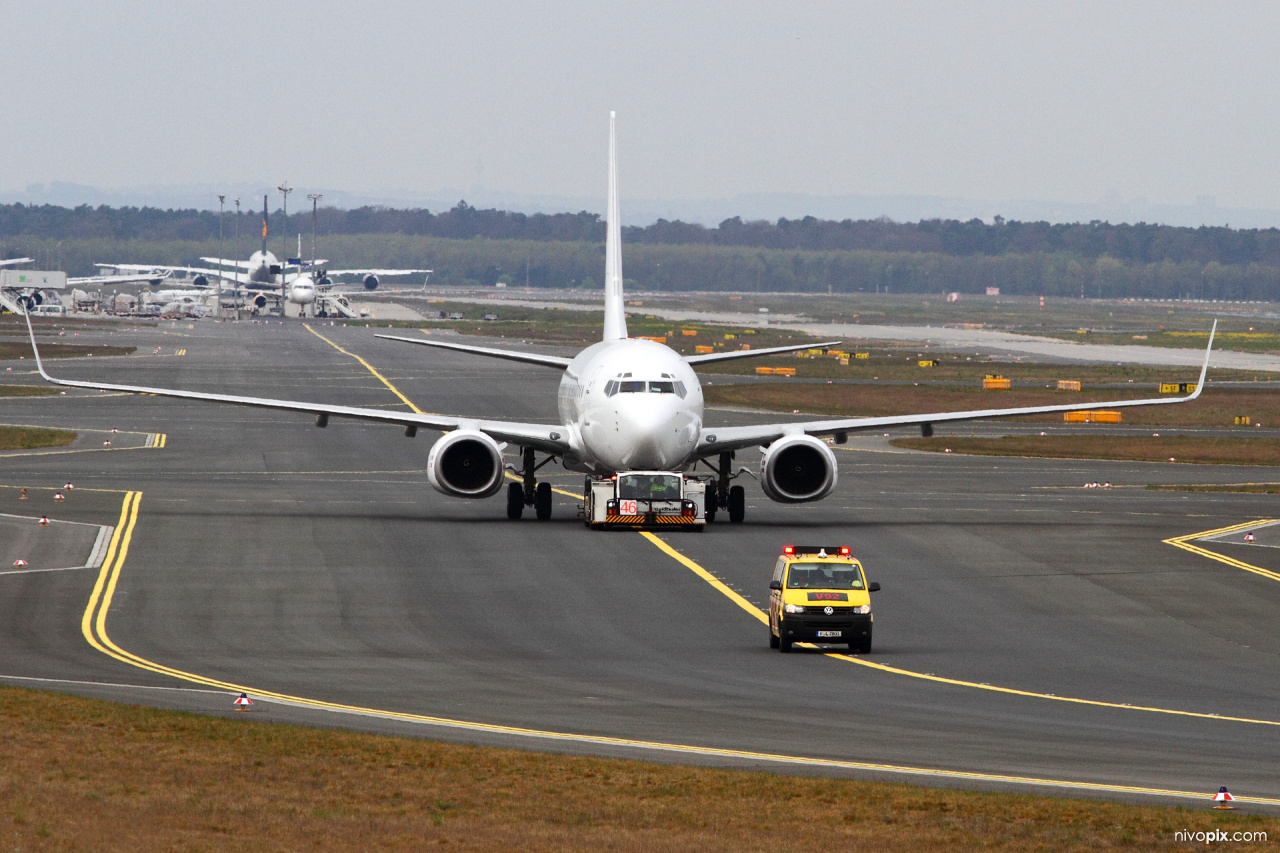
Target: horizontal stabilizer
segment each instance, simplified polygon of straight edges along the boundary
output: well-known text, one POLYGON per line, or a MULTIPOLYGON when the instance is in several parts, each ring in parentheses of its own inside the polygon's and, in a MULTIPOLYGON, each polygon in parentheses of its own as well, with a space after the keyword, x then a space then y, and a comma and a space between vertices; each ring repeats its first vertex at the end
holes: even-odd
POLYGON ((469 353, 483 356, 563 369, 567 368, 571 360, 567 358, 533 353, 516 352, 500 349, 444 342, 433 340, 383 335, 379 334, 375 337, 396 341, 469 353))

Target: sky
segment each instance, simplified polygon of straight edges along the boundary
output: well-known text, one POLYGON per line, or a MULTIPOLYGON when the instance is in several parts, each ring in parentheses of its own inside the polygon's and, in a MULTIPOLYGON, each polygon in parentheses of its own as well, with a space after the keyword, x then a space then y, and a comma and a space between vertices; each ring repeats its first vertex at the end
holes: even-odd
POLYGON ((981 216, 1020 200, 1125 212, 1174 206, 1204 212, 1280 210, 1280 164, 1273 152, 1280 133, 1280 5, 1272 3, 1088 2, 843 2, 431 2, 183 3, 122 0, 51 2, 5 6, 4 29, 0 187, 7 195, 56 182, 97 188, 236 187, 265 193, 287 179, 297 190, 290 207, 312 190, 367 199, 449 198, 467 194, 604 208, 608 111, 617 110, 622 208, 630 198, 692 210, 709 199, 839 210, 838 199, 919 197, 973 203, 981 216))

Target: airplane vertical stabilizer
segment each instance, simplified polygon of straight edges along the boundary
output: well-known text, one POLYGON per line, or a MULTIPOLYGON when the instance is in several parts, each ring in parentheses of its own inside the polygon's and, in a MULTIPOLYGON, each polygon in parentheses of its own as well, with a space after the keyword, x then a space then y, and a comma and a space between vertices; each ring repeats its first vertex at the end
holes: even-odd
POLYGON ((268 196, 264 193, 264 200, 262 226, 262 246, 261 251, 264 258, 267 253, 268 225, 268 196))
POLYGON ((609 161, 606 251, 604 340, 624 339, 628 337, 625 318, 621 261, 621 243, 619 206, 617 182, 615 129, 615 112, 610 112, 609 161))

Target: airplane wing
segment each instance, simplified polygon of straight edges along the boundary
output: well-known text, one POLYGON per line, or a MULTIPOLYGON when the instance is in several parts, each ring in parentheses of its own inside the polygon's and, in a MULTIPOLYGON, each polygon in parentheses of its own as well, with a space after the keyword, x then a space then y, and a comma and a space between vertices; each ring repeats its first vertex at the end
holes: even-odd
POLYGON ((742 427, 704 428, 697 450, 698 454, 709 454, 768 444, 786 435, 826 436, 863 430, 918 425, 933 425, 943 423, 1075 411, 1085 408, 1103 408, 1110 409, 1184 403, 1197 399, 1204 387, 1217 321, 1214 320, 1198 383, 1194 391, 1187 396, 1040 406, 857 418, 832 419, 815 421, 767 424, 742 427))
POLYGON ((74 286, 119 284, 137 282, 154 282, 166 277, 162 274, 131 274, 127 275, 110 275, 79 277, 71 277, 67 279, 68 284, 74 286))
POLYGON ((497 441, 519 443, 552 454, 563 454, 570 449, 567 432, 563 426, 473 419, 442 415, 396 412, 365 408, 138 386, 58 379, 48 374, 44 368, 36 343, 30 315, 25 318, 39 374, 47 381, 61 386, 157 396, 310 414, 316 416, 317 426, 325 424, 330 416, 357 420, 444 431, 472 429, 485 433, 497 441))
POLYGON ((828 342, 792 345, 754 350, 739 350, 683 356, 684 360, 691 365, 696 365, 778 354, 803 350, 825 348, 842 343, 841 341, 828 341, 828 342))
MULTIPOLYGON (((220 259, 215 257, 201 257, 200 260, 210 264, 216 265, 220 263, 224 268, 228 267, 249 270, 256 268, 257 264, 252 263, 244 260, 220 259)), ((216 273, 216 269, 212 271, 216 273)))
POLYGON ((14 258, 16 259, 11 259, 0 261, 0 267, 34 262, 34 259, 30 258, 14 258))
POLYGON ((432 273, 431 269, 329 269, 325 271, 330 275, 364 275, 387 276, 419 274, 432 273))
POLYGON ((570 364, 571 359, 567 358, 533 353, 517 352, 493 348, 443 342, 434 340, 402 337, 377 334, 375 337, 402 342, 470 353, 489 357, 564 369, 570 364))

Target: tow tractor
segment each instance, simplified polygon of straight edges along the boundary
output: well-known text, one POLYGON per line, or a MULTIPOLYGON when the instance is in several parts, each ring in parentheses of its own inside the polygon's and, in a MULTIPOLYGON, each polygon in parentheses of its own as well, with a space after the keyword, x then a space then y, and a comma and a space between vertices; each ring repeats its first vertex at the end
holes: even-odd
POLYGON ((595 529, 617 526, 634 528, 651 527, 684 526, 701 531, 706 525, 706 481, 677 472, 658 471, 629 471, 606 477, 592 477, 587 479, 585 487, 585 521, 588 526, 595 529))

